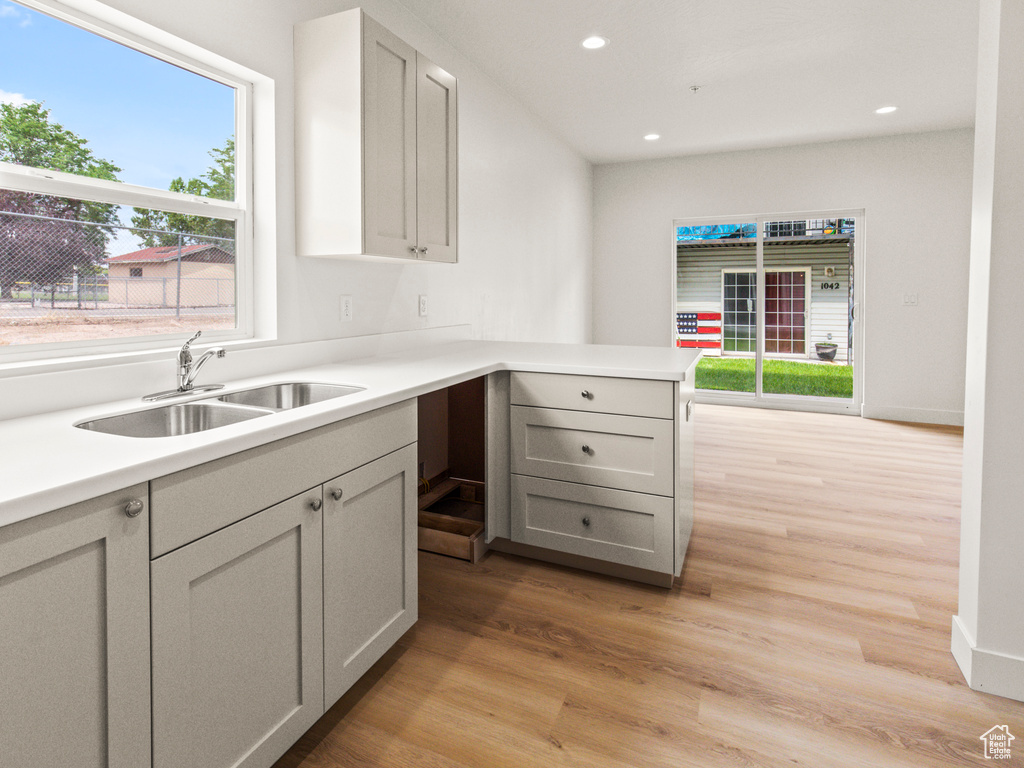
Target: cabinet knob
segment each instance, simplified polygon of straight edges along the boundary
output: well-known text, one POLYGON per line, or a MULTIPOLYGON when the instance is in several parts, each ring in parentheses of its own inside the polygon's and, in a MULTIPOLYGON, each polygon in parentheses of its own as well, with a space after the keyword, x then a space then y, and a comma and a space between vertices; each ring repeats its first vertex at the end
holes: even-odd
POLYGON ((137 517, 144 510, 144 504, 140 499, 134 498, 127 502, 124 508, 125 515, 131 518, 137 517))
POLYGON ((582 519, 582 523, 585 527, 589 527, 591 523, 589 516, 584 516, 582 519))
POLYGON ((311 508, 315 511, 319 511, 322 506, 322 500, 319 498, 314 498, 310 503, 311 508))
POLYGON ((581 396, 586 399, 593 399, 593 395, 590 391, 586 390, 581 391, 581 396))
POLYGON ((588 446, 590 445, 583 445, 582 448, 583 453, 588 454, 588 455, 592 452, 590 447, 588 446))
POLYGON ((426 255, 428 251, 428 247, 425 246, 420 248, 419 247, 419 251, 422 255, 426 255))
POLYGON ((418 250, 417 246, 412 245, 414 246, 409 246, 408 250, 414 254, 418 253, 419 249, 418 250))
POLYGON ((335 488, 331 490, 331 495, 334 500, 340 500, 343 495, 343 490, 340 488, 335 488))

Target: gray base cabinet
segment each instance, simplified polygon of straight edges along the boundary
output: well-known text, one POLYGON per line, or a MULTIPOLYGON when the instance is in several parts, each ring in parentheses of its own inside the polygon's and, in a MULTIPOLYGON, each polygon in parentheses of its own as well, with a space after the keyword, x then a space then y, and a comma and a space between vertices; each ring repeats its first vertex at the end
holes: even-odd
POLYGON ((531 372, 512 372, 510 379, 510 401, 511 543, 539 548, 534 556, 544 557, 544 551, 579 557, 598 564, 615 564, 639 570, 621 575, 667 585, 681 572, 692 524, 693 504, 692 426, 691 419, 692 383, 531 372))
POLYGON ((415 623, 418 615, 417 592, 417 522, 416 507, 417 479, 415 475, 417 452, 413 444, 325 484, 324 537, 324 669, 325 709, 332 705, 415 623))
POLYGON ((417 619, 416 502, 416 404, 415 400, 399 403, 152 481, 153 768, 269 768, 417 619))
POLYGON ((39 766, 74 766, 78 768, 136 768, 150 764, 149 598, 147 484, 143 484, 0 529, 0 763, 6 768, 35 768, 39 766))
POLYGON ((154 695, 153 768, 217 768, 270 765, 323 714, 321 490, 319 486, 152 561, 153 665, 154 695))

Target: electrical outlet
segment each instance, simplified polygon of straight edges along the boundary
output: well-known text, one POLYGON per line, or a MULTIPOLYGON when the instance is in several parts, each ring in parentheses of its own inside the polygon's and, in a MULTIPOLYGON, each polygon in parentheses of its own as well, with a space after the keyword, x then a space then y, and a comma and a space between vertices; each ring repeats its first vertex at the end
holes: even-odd
POLYGON ((903 302, 902 302, 904 306, 918 306, 918 294, 914 293, 904 293, 903 296, 903 302))
POLYGON ((418 302, 418 313, 420 317, 426 317, 428 314, 428 299, 426 295, 419 295, 418 302))
POLYGON ((350 322, 353 318, 353 301, 351 295, 342 295, 340 298, 340 318, 341 322, 350 322))

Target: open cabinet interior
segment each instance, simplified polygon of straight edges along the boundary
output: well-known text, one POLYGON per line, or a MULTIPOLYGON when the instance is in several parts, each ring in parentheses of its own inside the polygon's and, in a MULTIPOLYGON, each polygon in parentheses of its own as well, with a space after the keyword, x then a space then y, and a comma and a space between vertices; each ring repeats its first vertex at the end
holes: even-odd
POLYGON ((418 397, 419 548, 475 562, 486 552, 484 530, 486 497, 485 490, 485 378, 477 378, 418 397))

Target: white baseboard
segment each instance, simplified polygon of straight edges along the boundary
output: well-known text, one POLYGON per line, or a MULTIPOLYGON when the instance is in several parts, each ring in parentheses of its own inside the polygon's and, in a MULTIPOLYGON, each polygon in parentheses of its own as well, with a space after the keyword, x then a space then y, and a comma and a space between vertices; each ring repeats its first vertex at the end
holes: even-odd
POLYGON ((964 415, 962 411, 885 406, 873 406, 865 403, 862 408, 862 417, 882 420, 943 425, 964 426, 964 415))
POLYGON ((1024 658, 999 653, 978 648, 966 627, 964 627, 958 616, 953 616, 952 625, 951 651, 969 686, 974 690, 1024 702, 1024 658))

